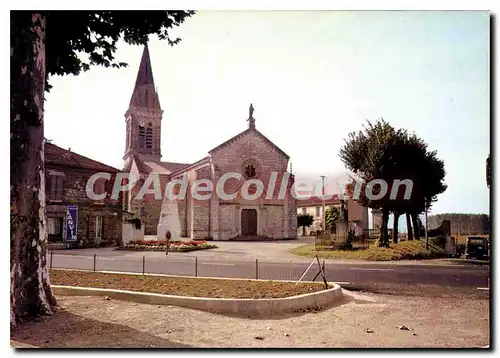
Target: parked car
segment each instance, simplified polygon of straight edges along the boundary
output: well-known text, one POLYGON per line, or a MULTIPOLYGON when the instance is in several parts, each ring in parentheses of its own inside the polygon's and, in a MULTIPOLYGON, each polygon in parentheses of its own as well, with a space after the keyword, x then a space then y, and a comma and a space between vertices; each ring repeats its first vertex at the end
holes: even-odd
POLYGON ((466 246, 465 244, 457 244, 456 247, 456 257, 460 258, 461 257, 465 254, 466 246))
POLYGON ((472 236, 468 236, 467 240, 465 252, 465 258, 468 259, 472 258, 479 259, 489 258, 489 245, 488 238, 482 237, 472 236))

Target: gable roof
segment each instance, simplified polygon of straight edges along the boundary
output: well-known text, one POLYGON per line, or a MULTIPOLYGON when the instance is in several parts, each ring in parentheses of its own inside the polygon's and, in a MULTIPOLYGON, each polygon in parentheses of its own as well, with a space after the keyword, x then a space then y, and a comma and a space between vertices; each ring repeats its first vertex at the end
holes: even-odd
POLYGON ((131 168, 133 162, 135 162, 138 169, 140 173, 147 174, 153 172, 157 172, 165 170, 169 172, 163 174, 169 174, 176 171, 180 170, 190 165, 186 163, 181 163, 162 161, 152 161, 142 160, 136 155, 131 155, 131 159, 128 163, 123 170, 126 172, 130 172, 131 168))
POLYGON ((171 178, 172 177, 178 176, 179 174, 183 174, 184 172, 197 167, 197 166, 202 165, 208 163, 210 163, 210 158, 211 157, 207 156, 199 160, 191 164, 190 164, 178 169, 179 170, 173 171, 170 174, 171 178))
MULTIPOLYGON (((323 205, 323 199, 314 195, 309 198, 304 200, 297 199, 296 202, 296 206, 298 207, 319 206, 323 205)), ((330 198, 325 199, 325 205, 338 205, 342 202, 341 201, 338 195, 336 194, 335 194, 330 198)))
POLYGON ((251 127, 241 132, 233 137, 214 148, 207 153, 212 154, 232 144, 249 133, 254 132, 277 151, 281 154, 287 159, 291 158, 282 150, 270 140, 259 131, 256 129, 251 127))
POLYGON ((182 169, 192 164, 183 163, 179 163, 162 161, 163 162, 160 162, 161 165, 172 173, 182 169))
POLYGON ((68 166, 76 168, 88 169, 92 170, 108 172, 118 172, 118 169, 73 152, 46 141, 44 147, 45 163, 55 165, 68 166))

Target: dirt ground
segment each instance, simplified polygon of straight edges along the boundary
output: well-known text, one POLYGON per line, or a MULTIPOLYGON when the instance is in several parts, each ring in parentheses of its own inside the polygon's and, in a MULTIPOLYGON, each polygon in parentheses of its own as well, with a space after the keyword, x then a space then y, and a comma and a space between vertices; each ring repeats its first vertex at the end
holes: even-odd
POLYGON ((183 296, 219 298, 252 298, 256 299, 289 297, 323 290, 325 286, 318 283, 311 283, 301 282, 298 286, 293 283, 263 281, 214 279, 192 278, 118 274, 78 271, 50 270, 51 283, 55 285, 117 289, 129 291, 147 292, 183 296))
POLYGON ((264 319, 255 319, 220 315, 172 306, 160 306, 134 303, 115 300, 105 300, 99 297, 57 297, 60 308, 56 314, 36 322, 21 325, 11 336, 15 346, 23 345, 50 348, 75 347, 131 347, 135 348, 150 347, 166 348, 273 347, 370 348, 395 347, 483 347, 489 345, 489 300, 385 296, 369 294, 364 296, 363 300, 348 300, 324 311, 264 319), (403 325, 412 330, 397 329, 403 325))

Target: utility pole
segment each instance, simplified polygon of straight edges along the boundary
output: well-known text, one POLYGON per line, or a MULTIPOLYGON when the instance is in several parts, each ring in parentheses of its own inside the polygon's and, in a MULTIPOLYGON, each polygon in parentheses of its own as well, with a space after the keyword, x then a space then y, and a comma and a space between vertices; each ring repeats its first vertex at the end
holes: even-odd
POLYGON ((324 184, 325 176, 323 175, 321 176, 322 180, 322 199, 323 203, 322 208, 322 217, 323 229, 323 233, 327 232, 326 231, 326 226, 325 203, 325 195, 324 184))
POLYGON ((428 236, 428 206, 427 199, 425 199, 425 233, 426 247, 427 251, 429 247, 428 236))

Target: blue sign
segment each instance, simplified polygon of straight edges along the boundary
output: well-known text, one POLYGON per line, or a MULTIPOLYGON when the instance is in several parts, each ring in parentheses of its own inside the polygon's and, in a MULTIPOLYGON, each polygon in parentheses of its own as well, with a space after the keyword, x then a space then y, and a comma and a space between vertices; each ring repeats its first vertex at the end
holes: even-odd
POLYGON ((78 207, 74 205, 68 205, 67 207, 66 218, 66 240, 69 241, 77 241, 77 237, 78 217, 78 207))

